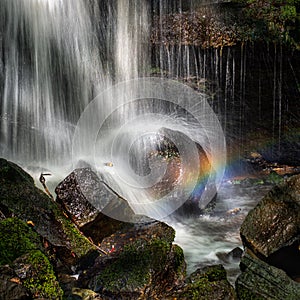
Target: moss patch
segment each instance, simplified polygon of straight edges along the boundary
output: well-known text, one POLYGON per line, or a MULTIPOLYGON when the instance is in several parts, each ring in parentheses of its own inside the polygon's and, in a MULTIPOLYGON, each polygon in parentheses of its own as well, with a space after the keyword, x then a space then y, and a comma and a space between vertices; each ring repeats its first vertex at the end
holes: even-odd
POLYGON ((25 259, 26 263, 31 265, 30 273, 28 277, 24 280, 23 285, 30 290, 33 295, 40 298, 43 297, 47 299, 62 299, 63 292, 59 285, 53 270, 52 266, 47 257, 39 250, 35 250, 37 251, 32 251, 27 255, 25 259))
POLYGON ((41 248, 41 245, 39 237, 27 224, 20 220, 16 218, 9 218, 1 221, 0 224, 1 239, 0 240, 0 265, 11 264, 15 259, 28 252, 35 249, 41 248))

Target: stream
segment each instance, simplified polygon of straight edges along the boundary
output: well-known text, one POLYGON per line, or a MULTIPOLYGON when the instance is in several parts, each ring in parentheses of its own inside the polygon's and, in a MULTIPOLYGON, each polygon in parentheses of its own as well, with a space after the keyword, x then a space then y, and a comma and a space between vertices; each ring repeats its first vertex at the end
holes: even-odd
POLYGON ((220 259, 220 256, 223 257, 232 250, 237 247, 243 248, 239 233, 240 227, 247 214, 272 187, 272 185, 258 185, 246 186, 224 182, 219 189, 215 209, 210 213, 194 218, 179 221, 171 218, 165 221, 176 230, 175 243, 183 248, 185 257, 187 264, 187 273, 191 273, 198 268, 214 264, 222 264, 226 269, 229 281, 233 284, 239 273, 239 259, 230 258, 220 259))

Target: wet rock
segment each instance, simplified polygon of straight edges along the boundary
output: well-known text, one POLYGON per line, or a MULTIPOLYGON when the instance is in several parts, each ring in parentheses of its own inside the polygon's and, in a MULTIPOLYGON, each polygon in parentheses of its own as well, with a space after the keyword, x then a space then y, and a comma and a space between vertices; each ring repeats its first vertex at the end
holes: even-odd
POLYGON ((50 199, 48 196, 35 186, 32 177, 15 164, 4 159, 0 159, 0 205, 10 214, 12 214, 22 220, 31 224, 36 232, 41 236, 45 246, 60 260, 69 267, 76 264, 77 260, 96 249, 77 229, 74 225, 63 213, 59 205, 50 199))
POLYGON ((300 175, 296 175, 275 187, 262 199, 254 209, 250 211, 241 227, 241 238, 246 249, 240 265, 242 273, 238 278, 236 283, 238 295, 242 299, 299 299, 300 295, 300 284, 295 282, 298 281, 300 276, 300 240, 299 236, 300 228, 300 175))
POLYGON ((108 256, 102 256, 97 258, 94 265, 81 274, 79 278, 79 284, 83 287, 87 287, 103 296, 108 297, 123 299, 153 298, 158 297, 160 298, 164 291, 172 289, 175 283, 183 279, 185 271, 185 264, 182 249, 177 246, 172 244, 175 234, 174 230, 166 224, 159 222, 153 222, 152 224, 142 225, 137 225, 133 228, 117 232, 109 237, 105 238, 100 246, 108 252, 108 256))
POLYGON ((290 178, 285 182, 273 188, 258 204, 254 209, 250 211, 241 227, 241 235, 244 245, 256 253, 257 252, 267 257, 281 248, 292 244, 300 238, 298 237, 300 226, 300 175, 297 175, 290 178))
POLYGON ((76 169, 59 184, 55 190, 57 197, 56 201, 61 204, 61 205, 64 210, 77 225, 80 230, 86 236, 92 239, 95 244, 101 243, 102 239, 123 228, 128 228, 132 227, 132 224, 117 220, 121 217, 128 221, 132 221, 136 220, 136 216, 125 200, 120 197, 103 182, 100 177, 89 168, 84 168, 82 169, 76 169), (111 216, 115 216, 117 218, 109 217, 111 216))
POLYGON ((241 260, 241 266, 242 274, 238 278, 236 282, 236 292, 239 299, 276 299, 280 300, 284 299, 297 300, 300 296, 300 284, 294 281, 289 277, 287 276, 285 272, 264 262, 257 257, 249 250, 247 250, 241 260))

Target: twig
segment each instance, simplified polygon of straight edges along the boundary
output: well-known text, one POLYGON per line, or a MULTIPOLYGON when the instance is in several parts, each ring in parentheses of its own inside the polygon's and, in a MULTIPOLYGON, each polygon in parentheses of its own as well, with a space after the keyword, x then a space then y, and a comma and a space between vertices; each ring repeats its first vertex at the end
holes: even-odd
POLYGON ((48 189, 45 182, 46 182, 46 180, 44 176, 51 176, 51 174, 47 173, 41 173, 39 180, 43 186, 45 191, 52 200, 55 201, 53 196, 48 189))

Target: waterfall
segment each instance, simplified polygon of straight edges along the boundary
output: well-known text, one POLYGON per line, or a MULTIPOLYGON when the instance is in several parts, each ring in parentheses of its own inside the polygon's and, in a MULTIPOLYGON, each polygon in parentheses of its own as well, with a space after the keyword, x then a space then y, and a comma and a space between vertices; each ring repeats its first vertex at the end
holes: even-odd
MULTIPOLYGON (((0 0, 1 8, 1 84, 0 91, 2 98, 0 110, 0 155, 24 165, 43 166, 51 169, 76 167, 78 160, 83 160, 92 166, 102 179, 127 200, 134 211, 158 219, 163 218, 181 206, 192 194, 198 183, 200 166, 199 147, 211 161, 209 170, 211 174, 201 174, 202 180, 208 184, 200 197, 199 206, 204 207, 213 197, 222 179, 225 162, 225 141, 219 121, 208 103, 205 95, 197 93, 190 88, 176 82, 159 79, 142 78, 149 75, 151 70, 150 31, 153 21, 149 12, 158 4, 160 16, 173 9, 181 10, 182 6, 166 4, 162 1, 131 1, 119 0, 114 1, 54 0, 0 0), (171 179, 167 176, 173 176, 173 190, 157 192, 157 187, 164 188, 171 179)), ((159 51, 162 69, 167 61, 169 72, 175 72, 178 78, 184 73, 186 79, 193 77, 196 69, 200 74, 202 67, 199 63, 196 50, 188 46, 168 47, 159 51)), ((94 204, 103 210, 107 202, 94 204)), ((123 211, 114 218, 123 219, 123 211)))
POLYGON ((1 126, 0 147, 0 155, 25 164, 38 164, 42 165, 53 164, 59 165, 69 160, 72 132, 81 112, 91 99, 94 86, 100 84, 102 80, 102 66, 95 44, 94 34, 90 17, 85 1, 37 0, 0 0, 1 10, 1 62, 2 68, 0 122, 1 126))

